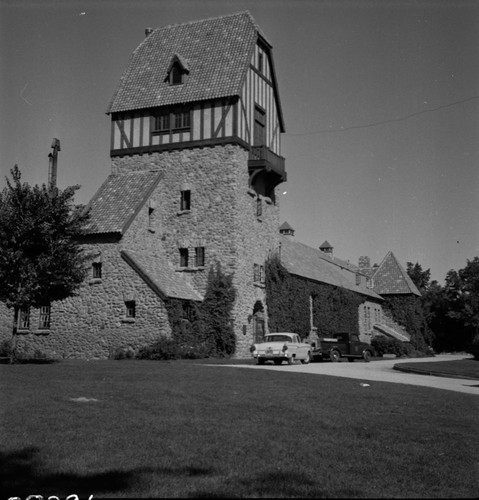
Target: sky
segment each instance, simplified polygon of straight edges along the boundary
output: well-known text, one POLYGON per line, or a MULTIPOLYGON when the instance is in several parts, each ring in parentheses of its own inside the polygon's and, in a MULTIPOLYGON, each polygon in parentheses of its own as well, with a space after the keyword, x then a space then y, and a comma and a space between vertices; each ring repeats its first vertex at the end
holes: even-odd
POLYGON ((58 158, 58 187, 80 185, 75 202, 87 203, 110 172, 110 118, 105 111, 132 53, 144 38, 146 26, 154 28, 249 10, 272 47, 286 131, 282 137, 282 154, 285 158, 288 180, 279 186, 280 219, 294 227, 296 240, 317 248, 326 240, 334 247, 334 255, 357 265, 359 256, 370 256, 371 264, 380 263, 390 250, 405 267, 408 261, 431 270, 431 278, 442 284, 449 269, 459 270, 479 253, 479 2, 474 0, 264 0, 258 1, 222 0, 0 0, 0 188, 4 187, 11 168, 18 163, 24 181, 34 185, 47 182, 50 147, 54 137, 60 139, 61 149, 58 158))

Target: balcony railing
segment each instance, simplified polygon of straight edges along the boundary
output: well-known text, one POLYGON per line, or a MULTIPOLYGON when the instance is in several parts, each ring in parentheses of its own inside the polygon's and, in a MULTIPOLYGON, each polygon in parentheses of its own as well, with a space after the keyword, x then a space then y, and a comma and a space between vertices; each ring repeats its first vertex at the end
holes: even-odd
POLYGON ((271 151, 270 149, 263 145, 261 146, 252 146, 249 155, 249 169, 253 170, 261 168, 266 168, 267 172, 272 170, 279 175, 284 182, 286 180, 285 159, 271 151))

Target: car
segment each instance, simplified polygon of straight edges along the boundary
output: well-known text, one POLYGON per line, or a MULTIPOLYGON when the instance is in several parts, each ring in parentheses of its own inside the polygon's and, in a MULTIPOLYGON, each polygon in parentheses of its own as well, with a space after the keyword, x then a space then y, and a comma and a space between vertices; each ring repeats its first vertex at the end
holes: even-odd
POLYGON ((253 357, 259 365, 263 365, 266 361, 271 360, 274 364, 279 365, 286 360, 290 365, 299 360, 304 364, 309 363, 312 359, 312 347, 309 343, 302 342, 300 337, 297 333, 280 332, 278 333, 272 333, 265 335, 263 342, 253 344, 250 349, 253 357))

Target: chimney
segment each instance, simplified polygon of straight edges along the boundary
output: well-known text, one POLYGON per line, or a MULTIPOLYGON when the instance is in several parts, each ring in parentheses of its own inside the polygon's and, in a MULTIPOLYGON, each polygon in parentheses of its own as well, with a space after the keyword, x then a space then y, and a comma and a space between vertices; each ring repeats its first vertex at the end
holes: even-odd
POLYGON ((367 256, 361 256, 360 258, 359 256, 358 266, 360 269, 369 268, 371 267, 370 260, 371 259, 367 256))
POLYGON ((148 27, 146 28, 145 29, 145 37, 147 37, 153 32, 153 28, 149 27, 148 27))
POLYGON ((330 256, 331 257, 333 257, 333 248, 330 243, 326 240, 319 248, 322 252, 330 256))
POLYGON ((49 159, 49 163, 48 184, 50 189, 56 188, 57 180, 57 163, 58 151, 60 151, 60 143, 59 139, 54 138, 51 147, 54 150, 48 155, 49 159))
POLYGON ((291 238, 295 236, 294 235, 295 230, 286 222, 285 222, 279 227, 280 234, 287 236, 291 238))

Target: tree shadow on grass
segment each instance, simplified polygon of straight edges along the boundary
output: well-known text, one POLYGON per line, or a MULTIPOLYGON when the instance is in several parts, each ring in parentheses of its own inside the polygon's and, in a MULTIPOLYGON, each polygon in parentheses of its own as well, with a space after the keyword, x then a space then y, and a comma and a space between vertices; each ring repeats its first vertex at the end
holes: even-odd
POLYGON ((6 453, 0 451, 0 490, 5 498, 16 496, 22 498, 36 494, 46 497, 53 495, 61 498, 74 494, 81 498, 87 498, 91 495, 96 496, 102 493, 117 493, 131 491, 132 496, 136 493, 130 489, 138 484, 143 474, 171 475, 181 477, 209 475, 214 471, 198 467, 162 468, 140 467, 129 470, 111 470, 92 474, 58 473, 46 471, 41 465, 38 455, 40 451, 37 447, 28 447, 20 450, 6 453))

